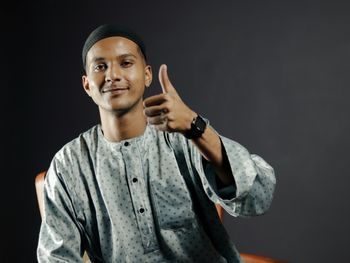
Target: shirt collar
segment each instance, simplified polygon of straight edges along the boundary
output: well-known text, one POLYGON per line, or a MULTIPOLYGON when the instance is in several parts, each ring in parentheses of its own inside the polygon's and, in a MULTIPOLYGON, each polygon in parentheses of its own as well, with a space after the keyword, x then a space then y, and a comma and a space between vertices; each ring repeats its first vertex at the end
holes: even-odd
POLYGON ((128 147, 129 145, 138 144, 141 149, 143 152, 147 150, 150 144, 149 144, 152 138, 155 134, 154 135, 155 130, 152 126, 147 124, 144 132, 142 135, 124 140, 117 142, 112 142, 107 140, 103 134, 101 124, 98 124, 97 126, 98 140, 105 145, 113 150, 115 150, 120 151, 122 147, 128 147))

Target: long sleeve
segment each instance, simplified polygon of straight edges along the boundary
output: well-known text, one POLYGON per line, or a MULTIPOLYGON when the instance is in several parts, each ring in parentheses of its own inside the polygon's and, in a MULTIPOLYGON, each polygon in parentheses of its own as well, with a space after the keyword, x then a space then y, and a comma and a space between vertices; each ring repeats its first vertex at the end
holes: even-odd
POLYGON ((200 177, 205 191, 208 197, 215 203, 219 204, 230 214, 234 216, 242 216, 246 217, 260 215, 266 212, 269 208, 271 204, 275 187, 276 180, 273 168, 259 156, 254 154, 250 154, 243 146, 238 143, 223 136, 219 136, 229 161, 232 173, 234 177, 234 184, 221 189, 217 184, 217 179, 213 168, 210 164, 204 166, 201 155, 196 147, 191 143, 189 143, 191 159, 200 177))
POLYGON ((44 214, 40 230, 37 252, 38 262, 40 263, 53 262, 71 262, 73 263, 82 262, 82 256, 81 235, 77 221, 75 219, 75 213, 72 202, 72 197, 69 193, 66 183, 57 170, 57 164, 53 161, 47 174, 44 185, 44 214))

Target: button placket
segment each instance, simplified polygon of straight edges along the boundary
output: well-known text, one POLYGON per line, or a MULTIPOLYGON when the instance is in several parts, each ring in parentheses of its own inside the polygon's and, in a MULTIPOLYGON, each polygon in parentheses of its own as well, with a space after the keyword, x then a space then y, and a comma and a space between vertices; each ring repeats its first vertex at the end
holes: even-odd
POLYGON ((129 189, 133 206, 136 209, 135 214, 138 224, 141 235, 143 245, 146 250, 152 251, 157 245, 157 241, 153 239, 155 239, 155 235, 152 233, 153 229, 153 218, 148 209, 146 187, 141 179, 137 177, 143 176, 143 168, 140 153, 136 143, 124 142, 122 149, 123 154, 126 162, 126 173, 127 179, 129 183, 129 189))

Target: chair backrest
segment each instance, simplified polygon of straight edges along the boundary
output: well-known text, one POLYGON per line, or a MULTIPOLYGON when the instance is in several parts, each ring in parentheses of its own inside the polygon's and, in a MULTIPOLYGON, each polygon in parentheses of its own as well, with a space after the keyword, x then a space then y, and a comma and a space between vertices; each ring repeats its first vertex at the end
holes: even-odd
POLYGON ((36 175, 35 180, 35 184, 36 192, 38 203, 39 209, 41 216, 42 217, 43 217, 44 211, 43 199, 44 187, 44 180, 46 175, 46 171, 43 171, 36 175))
MULTIPOLYGON (((35 180, 35 185, 38 203, 41 216, 42 217, 44 213, 43 197, 44 187, 44 180, 46 175, 46 171, 43 171, 36 175, 35 180)), ((278 260, 263 256, 253 255, 255 254, 240 253, 240 254, 242 258, 245 263, 289 263, 287 262, 278 260)), ((216 208, 221 222, 223 222, 224 214, 224 210, 220 205, 216 204, 216 208)), ((86 253, 84 253, 83 260, 86 263, 91 263, 88 258, 86 253)))
POLYGON ((255 254, 240 253, 241 258, 242 258, 245 263, 288 263, 287 261, 283 261, 279 260, 264 256, 254 255, 255 254))
POLYGON ((219 217, 221 221, 222 222, 223 222, 224 216, 224 209, 218 204, 216 204, 216 209, 219 217))

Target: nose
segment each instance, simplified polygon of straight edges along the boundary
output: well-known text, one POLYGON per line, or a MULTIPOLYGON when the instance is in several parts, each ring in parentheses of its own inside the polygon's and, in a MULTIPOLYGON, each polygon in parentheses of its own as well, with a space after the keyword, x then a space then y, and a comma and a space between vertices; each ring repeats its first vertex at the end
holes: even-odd
POLYGON ((114 63, 112 63, 108 68, 105 74, 105 78, 106 82, 111 82, 120 81, 122 78, 122 72, 119 66, 114 63))

